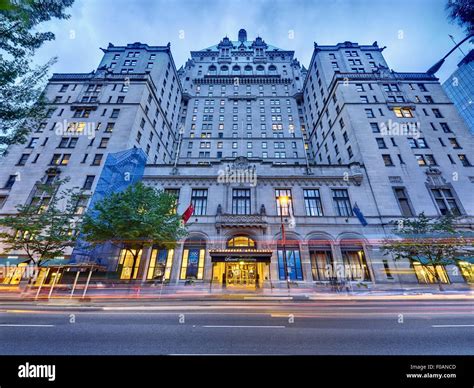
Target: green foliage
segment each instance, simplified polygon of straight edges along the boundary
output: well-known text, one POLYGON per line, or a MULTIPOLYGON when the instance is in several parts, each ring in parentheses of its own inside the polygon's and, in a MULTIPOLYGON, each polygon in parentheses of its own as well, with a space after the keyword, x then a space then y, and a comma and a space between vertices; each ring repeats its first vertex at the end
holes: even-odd
POLYGON ((50 66, 55 62, 54 58, 42 66, 32 66, 32 58, 35 52, 44 42, 53 40, 56 36, 51 32, 40 32, 35 30, 39 24, 55 18, 60 19, 66 19, 70 16, 64 13, 65 9, 71 6, 74 0, 22 0, 15 2, 11 2, 0 10, 0 151, 5 152, 8 145, 26 142, 28 135, 45 115, 45 106, 46 102, 42 94, 46 81, 47 72, 50 66))
POLYGON ((0 227, 3 227, 0 233, 0 239, 5 245, 5 252, 23 250, 34 264, 40 266, 48 260, 64 255, 65 248, 74 246, 77 237, 73 232, 76 226, 75 208, 82 194, 76 189, 70 189, 60 190, 60 186, 68 180, 60 180, 50 185, 41 184, 37 186, 36 194, 42 194, 43 198, 49 198, 49 202, 40 202, 24 205, 18 205, 16 214, 0 218, 0 227))
POLYGON ((167 248, 171 248, 175 246, 177 240, 186 235, 186 230, 182 227, 181 217, 173 212, 176 204, 176 197, 162 191, 158 191, 139 182, 118 193, 113 193, 95 204, 94 208, 83 217, 82 230, 85 240, 95 245, 108 241, 123 242, 127 247, 140 248, 145 244, 155 244, 167 248))
POLYGON ((456 230, 455 223, 455 218, 450 214, 435 219, 427 218, 423 212, 418 217, 410 219, 404 219, 393 232, 398 238, 392 239, 385 239, 383 249, 385 254, 392 254, 395 260, 400 260, 404 259, 420 263, 426 270, 430 271, 437 280, 440 281, 437 271, 433 270, 434 266, 441 265, 449 265, 456 264, 460 259, 460 252, 465 251, 468 241, 456 230))
POLYGON ((446 9, 448 13, 449 18, 454 22, 465 28, 466 32, 470 34, 474 33, 474 4, 472 0, 448 0, 446 5, 446 9))

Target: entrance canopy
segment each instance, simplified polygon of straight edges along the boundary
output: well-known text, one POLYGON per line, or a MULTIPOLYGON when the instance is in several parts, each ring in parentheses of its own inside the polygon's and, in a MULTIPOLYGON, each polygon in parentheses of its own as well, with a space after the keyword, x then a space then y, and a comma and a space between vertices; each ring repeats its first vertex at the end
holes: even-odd
POLYGON ((272 250, 258 249, 213 249, 209 251, 211 258, 211 262, 237 262, 241 261, 250 262, 270 262, 273 251, 272 250))

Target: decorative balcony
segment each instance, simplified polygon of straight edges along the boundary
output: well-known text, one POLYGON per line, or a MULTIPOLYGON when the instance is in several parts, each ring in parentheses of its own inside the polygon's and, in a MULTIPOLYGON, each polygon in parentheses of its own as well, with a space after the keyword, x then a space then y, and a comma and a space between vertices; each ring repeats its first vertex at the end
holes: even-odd
POLYGON ((228 214, 218 214, 216 217, 216 228, 240 228, 244 227, 261 228, 267 228, 267 223, 265 215, 259 214, 240 215, 228 214))

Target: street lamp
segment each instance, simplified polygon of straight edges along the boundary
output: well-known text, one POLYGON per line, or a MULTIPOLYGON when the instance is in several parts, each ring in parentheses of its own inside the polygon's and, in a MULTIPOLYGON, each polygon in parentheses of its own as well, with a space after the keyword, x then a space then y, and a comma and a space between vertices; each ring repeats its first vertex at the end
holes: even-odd
POLYGON ((282 244, 283 260, 285 277, 287 285, 288 291, 290 288, 287 263, 286 252, 286 239, 284 226, 283 215, 283 209, 285 206, 288 210, 288 204, 289 200, 288 196, 279 196, 278 198, 280 206, 281 231, 282 235, 282 244))
POLYGON ((470 34, 452 48, 446 55, 429 69, 425 72, 430 75, 434 75, 441 67, 444 63, 445 59, 453 52, 462 44, 467 40, 473 37, 474 35, 474 34, 470 34))

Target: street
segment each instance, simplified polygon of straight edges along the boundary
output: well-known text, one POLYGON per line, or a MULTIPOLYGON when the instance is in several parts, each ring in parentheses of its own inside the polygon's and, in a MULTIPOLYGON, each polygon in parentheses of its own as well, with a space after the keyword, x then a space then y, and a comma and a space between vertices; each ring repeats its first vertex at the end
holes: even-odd
POLYGON ((348 355, 474 355, 474 312, 472 299, 464 298, 457 300, 321 300, 294 301, 288 300, 205 301, 173 301, 76 305, 56 303, 1 303, 0 308, 0 353, 4 355, 150 355, 173 354, 242 354, 259 355, 263 354, 348 355))

